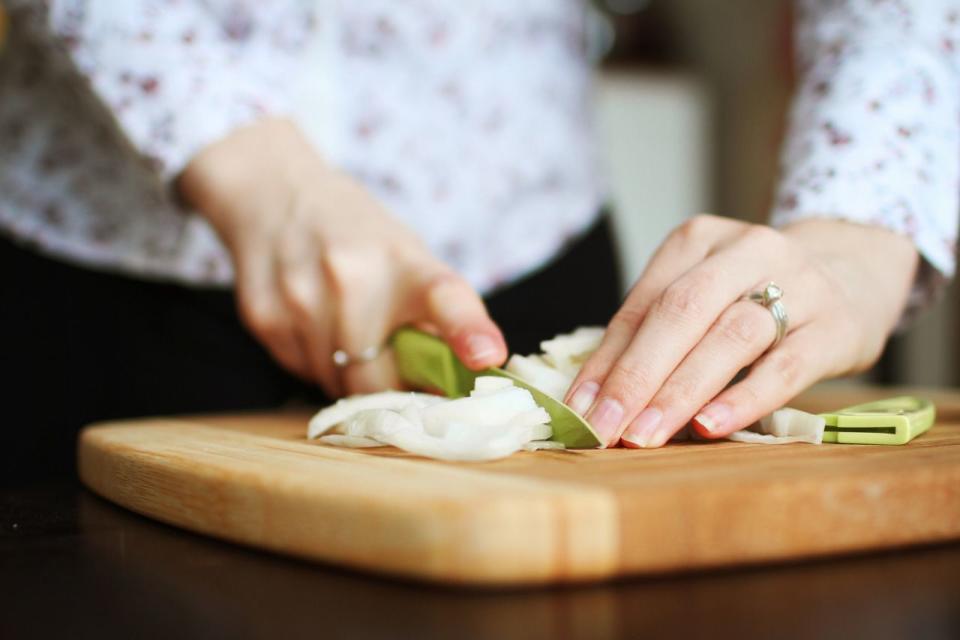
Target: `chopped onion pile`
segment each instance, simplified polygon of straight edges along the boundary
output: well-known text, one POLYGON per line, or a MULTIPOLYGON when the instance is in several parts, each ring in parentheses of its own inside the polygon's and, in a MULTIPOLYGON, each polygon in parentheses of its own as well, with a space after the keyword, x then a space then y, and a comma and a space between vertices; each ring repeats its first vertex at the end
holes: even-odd
POLYGON ((474 388, 469 397, 450 400, 432 395, 416 393, 388 392, 346 398, 319 412, 310 422, 308 436, 326 444, 358 448, 391 445, 418 455, 450 461, 484 461, 502 458, 522 449, 530 450, 563 448, 562 444, 548 441, 552 434, 548 412, 537 405, 529 391, 515 386, 509 379, 492 376, 481 376, 476 379, 474 388))
POLYGON ((765 444, 783 444, 795 442, 804 442, 821 445, 825 428, 825 421, 823 417, 790 408, 782 408, 763 418, 757 426, 752 429, 747 429, 729 434, 728 439, 739 442, 765 444))

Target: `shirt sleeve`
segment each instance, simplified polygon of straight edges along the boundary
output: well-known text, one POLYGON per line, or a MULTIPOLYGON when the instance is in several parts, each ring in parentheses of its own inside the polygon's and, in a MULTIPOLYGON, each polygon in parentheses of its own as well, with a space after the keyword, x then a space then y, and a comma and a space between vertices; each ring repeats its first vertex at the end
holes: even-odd
POLYGON ((233 0, 50 0, 46 25, 100 101, 108 109, 132 146, 151 162, 164 180, 177 175, 200 149, 226 136, 229 132, 268 115, 286 115, 291 109, 292 83, 296 82, 301 52, 308 41, 315 22, 308 3, 263 3, 233 0))
POLYGON ((960 49, 960 2, 943 0, 798 0, 796 38, 799 81, 790 112, 788 130, 782 154, 782 174, 772 214, 772 223, 777 226, 807 218, 834 218, 887 228, 912 239, 923 259, 909 307, 914 310, 931 300, 955 271, 958 216, 960 205, 960 75, 957 56, 960 49))

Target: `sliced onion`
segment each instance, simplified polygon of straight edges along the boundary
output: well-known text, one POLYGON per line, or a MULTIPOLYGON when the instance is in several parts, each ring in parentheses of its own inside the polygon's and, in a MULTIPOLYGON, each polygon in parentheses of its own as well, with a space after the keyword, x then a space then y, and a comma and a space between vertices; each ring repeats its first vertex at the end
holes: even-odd
POLYGON ((318 440, 320 443, 335 446, 354 448, 373 448, 387 446, 382 443, 374 439, 365 437, 332 434, 330 435, 321 436, 318 440))
POLYGON ((599 346, 604 334, 604 327, 580 327, 571 333, 559 335, 552 339, 541 342, 541 349, 543 353, 543 360, 555 369, 571 378, 575 377, 586 360, 599 346))
POLYGON ((380 393, 354 396, 342 399, 315 415, 308 425, 308 438, 315 438, 359 411, 367 409, 383 409, 400 410, 407 406, 424 407, 444 401, 441 397, 423 393, 389 391, 380 393))
POLYGON ((564 444, 556 441, 543 440, 529 441, 523 445, 522 449, 526 451, 549 450, 565 450, 566 448, 564 444))
POLYGON ((419 394, 399 394, 391 392, 347 399, 319 412, 311 421, 309 437, 321 436, 324 442, 346 446, 392 445, 415 454, 451 461, 482 461, 505 457, 519 450, 528 442, 549 439, 552 435, 547 412, 537 405, 529 391, 516 387, 509 379, 480 377, 471 397, 450 400, 419 394))
POLYGON ((771 434, 763 434, 748 430, 742 430, 728 435, 727 439, 738 442, 756 444, 786 444, 800 442, 818 444, 817 442, 812 442, 809 438, 801 436, 775 436, 771 434))
POLYGON ((500 376, 478 376, 474 382, 474 387, 469 396, 475 397, 492 393, 514 386, 510 379, 500 376))
POLYGON ((525 382, 535 387, 547 395, 557 400, 562 401, 576 374, 569 375, 554 368, 539 356, 535 355, 528 356, 512 355, 506 366, 506 370, 514 374, 525 382))
POLYGON ((478 426, 503 425, 522 412, 536 410, 538 406, 529 392, 512 385, 508 388, 478 396, 461 398, 435 404, 424 409, 422 413, 422 418, 425 430, 432 435, 442 436, 448 423, 458 422, 478 426))
POLYGON ((734 441, 750 443, 775 444, 783 444, 795 442, 803 442, 821 445, 826 422, 823 417, 790 408, 784 408, 776 411, 762 419, 758 426, 729 434, 727 438, 734 441))

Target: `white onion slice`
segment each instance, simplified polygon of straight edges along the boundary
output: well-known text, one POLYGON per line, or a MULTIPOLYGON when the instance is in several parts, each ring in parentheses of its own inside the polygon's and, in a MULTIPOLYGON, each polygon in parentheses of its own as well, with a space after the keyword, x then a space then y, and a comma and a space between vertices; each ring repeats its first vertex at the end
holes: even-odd
POLYGON ((334 426, 341 423, 349 417, 360 411, 368 409, 384 409, 399 410, 411 405, 419 407, 424 407, 444 401, 444 399, 434 395, 422 393, 389 391, 380 393, 354 396, 342 399, 315 415, 308 425, 308 438, 315 438, 324 433, 334 426))
POLYGON ((799 442, 817 444, 806 437, 790 436, 775 436, 771 434, 763 434, 748 430, 742 430, 728 435, 727 439, 737 442, 755 444, 786 444, 799 442))
POLYGON ((568 334, 559 335, 552 339, 541 342, 541 349, 543 353, 543 360, 549 365, 572 379, 576 376, 585 361, 599 346, 604 334, 604 327, 581 327, 568 334))
POLYGON ((804 442, 814 444, 821 444, 825 427, 825 421, 823 417, 790 408, 782 408, 763 418, 755 429, 747 429, 729 434, 727 438, 734 441, 750 443, 771 444, 784 444, 796 442, 804 442))
POLYGON ((552 398, 562 402, 576 374, 569 375, 554 368, 539 356, 535 355, 528 356, 512 355, 508 362, 505 369, 552 398))
POLYGON ((474 387, 469 396, 475 397, 492 393, 507 388, 514 386, 511 380, 502 376, 478 376, 474 382, 474 387))
POLYGON ((318 440, 320 443, 335 446, 354 448, 373 448, 387 446, 382 443, 371 438, 356 436, 333 434, 330 435, 321 436, 318 440))
POLYGON ((556 441, 542 440, 526 442, 521 448, 526 451, 549 450, 565 450, 566 448, 564 444, 556 441))
POLYGON ((432 435, 442 436, 448 423, 457 422, 478 426, 503 425, 522 412, 536 410, 538 406, 529 392, 512 385, 508 388, 475 397, 466 397, 435 404, 424 409, 421 414, 425 430, 432 435))

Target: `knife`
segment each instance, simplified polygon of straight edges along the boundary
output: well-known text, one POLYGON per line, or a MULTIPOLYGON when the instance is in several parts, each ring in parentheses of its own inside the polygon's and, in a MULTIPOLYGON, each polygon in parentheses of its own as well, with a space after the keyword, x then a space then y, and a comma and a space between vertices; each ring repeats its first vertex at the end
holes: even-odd
POLYGON ((401 328, 394 333, 391 339, 399 374, 402 381, 414 387, 439 390, 448 397, 455 398, 467 396, 473 388, 475 379, 481 376, 495 376, 507 378, 515 385, 529 391, 538 405, 544 408, 550 416, 553 434, 551 440, 562 443, 568 448, 597 448, 603 446, 600 437, 582 417, 563 403, 549 396, 511 373, 500 368, 490 368, 478 371, 469 370, 456 356, 450 347, 439 338, 415 329, 401 328))

